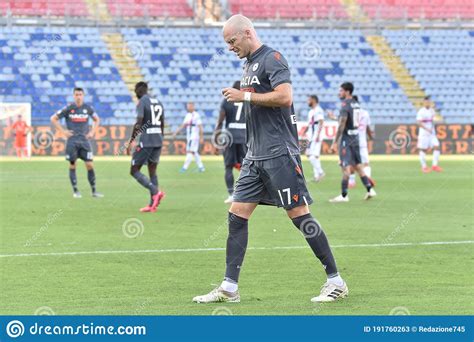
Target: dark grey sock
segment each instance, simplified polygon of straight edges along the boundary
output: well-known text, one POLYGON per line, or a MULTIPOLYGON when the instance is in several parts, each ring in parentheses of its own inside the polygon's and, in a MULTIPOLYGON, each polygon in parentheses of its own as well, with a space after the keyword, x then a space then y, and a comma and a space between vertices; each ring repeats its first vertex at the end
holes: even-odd
POLYGON ((228 216, 229 232, 226 249, 226 269, 225 278, 233 281, 237 283, 239 278, 240 270, 243 262, 247 247, 248 239, 248 220, 229 212, 228 216))
POLYGON ((155 185, 158 190, 159 190, 158 182, 158 178, 156 174, 150 177, 150 181, 155 185))
POLYGON ((71 184, 73 188, 73 191, 76 192, 78 191, 77 187, 77 183, 76 170, 74 169, 69 169, 69 176, 71 184))
POLYGON ((371 191, 370 190, 372 186, 370 182, 368 177, 366 176, 362 176, 364 177, 360 177, 362 182, 363 182, 364 186, 366 187, 367 191, 371 191))
POLYGON ((292 219, 293 224, 301 231, 316 256, 322 264, 328 277, 334 276, 338 273, 336 263, 327 239, 325 234, 318 222, 314 219, 310 213, 292 219))
POLYGON ((226 166, 225 169, 225 180, 227 188, 229 195, 231 195, 233 194, 234 182, 233 167, 231 166, 226 166))
POLYGON ((134 173, 133 176, 142 186, 148 189, 152 195, 156 194, 158 192, 157 188, 144 174, 139 171, 138 171, 134 173))
POLYGON ((95 177, 95 173, 93 169, 89 170, 88 171, 88 180, 90 184, 93 193, 94 192, 96 191, 95 183, 96 179, 95 177))
POLYGON ((346 197, 348 192, 348 180, 343 179, 341 183, 341 193, 343 197, 346 197))

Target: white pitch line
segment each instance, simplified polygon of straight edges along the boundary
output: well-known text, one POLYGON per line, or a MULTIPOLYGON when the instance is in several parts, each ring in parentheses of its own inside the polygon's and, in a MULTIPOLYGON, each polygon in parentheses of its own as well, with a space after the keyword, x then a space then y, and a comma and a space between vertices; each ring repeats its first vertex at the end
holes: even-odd
MULTIPOLYGON (((88 251, 66 252, 33 253, 5 254, 0 254, 0 258, 19 257, 48 256, 68 256, 83 255, 106 254, 129 254, 152 253, 179 253, 198 252, 221 251, 225 251, 225 248, 193 248, 189 249, 163 249, 141 250, 122 250, 88 251)), ((374 247, 393 247, 416 246, 443 245, 468 244, 474 243, 474 240, 468 240, 464 241, 449 241, 427 242, 412 242, 398 243, 376 244, 360 244, 338 245, 331 246, 333 248, 351 248, 374 247)), ((249 247, 248 250, 287 250, 308 248, 308 246, 278 246, 274 247, 249 247)))

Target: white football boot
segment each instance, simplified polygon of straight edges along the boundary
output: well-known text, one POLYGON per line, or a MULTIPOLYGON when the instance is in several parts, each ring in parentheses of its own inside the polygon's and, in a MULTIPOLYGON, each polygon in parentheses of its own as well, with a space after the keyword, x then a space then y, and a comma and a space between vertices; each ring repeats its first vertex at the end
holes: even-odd
POLYGON ((376 196, 376 193, 374 189, 372 188, 371 187, 370 191, 367 192, 364 198, 366 200, 368 200, 376 196))
POLYGON ((347 297, 349 293, 348 287, 344 281, 343 286, 338 286, 332 283, 326 282, 321 289, 320 295, 312 298, 310 302, 330 302, 347 297))
POLYGON ((240 295, 238 289, 235 293, 224 291, 221 287, 217 287, 209 293, 204 295, 194 297, 192 302, 201 303, 212 303, 219 302, 240 303, 240 295))
POLYGON ((334 203, 336 203, 349 202, 349 198, 347 194, 344 198, 342 195, 339 195, 334 198, 330 199, 329 202, 334 203))

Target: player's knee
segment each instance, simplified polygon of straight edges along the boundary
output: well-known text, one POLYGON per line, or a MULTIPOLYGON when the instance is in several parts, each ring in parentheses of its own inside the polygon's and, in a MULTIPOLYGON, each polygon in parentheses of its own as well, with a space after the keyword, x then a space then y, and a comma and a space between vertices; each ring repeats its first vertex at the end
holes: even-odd
POLYGON ((287 210, 287 214, 289 218, 293 220, 293 219, 301 216, 306 215, 310 213, 309 209, 307 205, 304 205, 300 206, 287 210))
POLYGON ((69 164, 70 162, 69 168, 71 169, 75 169, 76 167, 76 165, 75 161, 70 161, 69 164))

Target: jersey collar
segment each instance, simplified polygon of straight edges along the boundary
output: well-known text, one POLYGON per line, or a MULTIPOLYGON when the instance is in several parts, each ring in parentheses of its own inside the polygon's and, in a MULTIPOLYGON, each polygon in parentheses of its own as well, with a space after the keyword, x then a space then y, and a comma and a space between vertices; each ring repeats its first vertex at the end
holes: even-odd
POLYGON ((247 60, 249 63, 253 61, 266 47, 266 45, 265 44, 261 44, 263 45, 256 50, 248 57, 247 56, 247 60))

